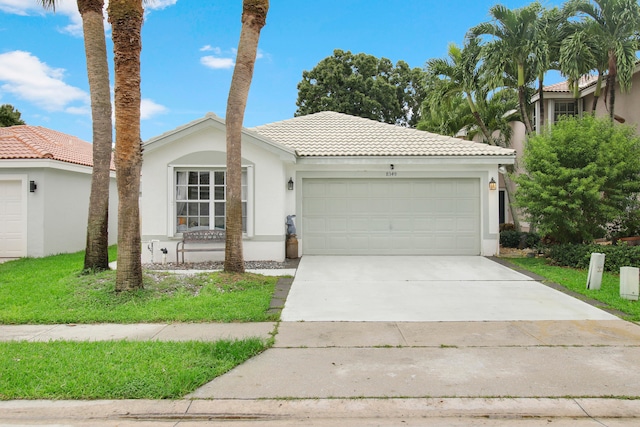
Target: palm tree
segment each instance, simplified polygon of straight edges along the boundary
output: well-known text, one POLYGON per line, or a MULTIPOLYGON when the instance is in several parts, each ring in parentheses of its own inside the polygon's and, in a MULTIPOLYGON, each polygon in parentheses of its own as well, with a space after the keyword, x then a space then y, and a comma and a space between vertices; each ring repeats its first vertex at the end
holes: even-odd
POLYGON ((142 0, 110 0, 108 7, 108 15, 112 28, 112 38, 114 46, 115 86, 114 105, 115 109, 116 146, 115 159, 119 202, 118 219, 118 265, 116 279, 116 292, 142 288, 141 243, 139 211, 139 195, 142 154, 140 132, 140 71, 141 31, 143 20, 143 11, 142 0))
POLYGON ((445 100, 460 93, 464 94, 471 112, 483 134, 485 141, 492 142, 492 137, 480 115, 473 97, 484 85, 479 67, 481 50, 478 38, 471 38, 466 41, 463 50, 453 43, 449 44, 448 53, 449 59, 434 58, 427 62, 427 72, 432 76, 439 77, 443 83, 436 86, 439 90, 438 97, 445 100))
MULTIPOLYGON (((533 44, 535 32, 535 26, 542 7, 538 1, 522 8, 511 10, 501 5, 496 5, 490 8, 489 12, 494 21, 480 24, 472 28, 469 32, 468 37, 475 37, 486 34, 495 37, 488 44, 487 56, 492 57, 489 62, 494 65, 512 63, 517 67, 517 85, 519 100, 519 108, 521 117, 528 133, 532 133, 532 127, 528 114, 527 82, 526 77, 533 53, 533 44)), ((498 75, 505 70, 499 67, 494 74, 498 75)))
POLYGON ((244 266, 242 240, 242 229, 241 176, 242 172, 241 159, 241 146, 242 128, 245 110, 256 58, 260 32, 266 23, 266 19, 269 7, 269 0, 243 0, 242 26, 235 65, 227 103, 226 122, 227 166, 226 233, 224 271, 244 273, 244 266))
POLYGON ((540 128, 544 127, 545 117, 544 90, 544 75, 551 69, 559 69, 560 46, 563 40, 567 35, 568 24, 566 11, 558 8, 543 9, 535 24, 534 38, 533 43, 534 65, 538 78, 538 90, 540 114, 539 115, 540 128))
POLYGON ((627 93, 630 89, 632 76, 634 72, 638 45, 637 35, 640 30, 640 7, 636 0, 570 0, 567 6, 570 10, 583 17, 583 21, 593 20, 596 24, 591 28, 595 39, 606 50, 608 63, 607 76, 608 104, 610 119, 614 120, 615 96, 615 81, 619 82, 621 90, 627 93))
MULTIPOLYGON (((108 259, 108 224, 110 169, 112 150, 112 116, 109 82, 109 72, 107 58, 103 17, 104 0, 77 0, 78 9, 82 19, 86 61, 90 93, 93 133, 93 166, 87 228, 86 248, 84 263, 84 270, 109 270, 108 259)), ((55 10, 56 0, 41 0, 43 7, 55 10)))
POLYGON ((598 75, 591 112, 595 112, 598 101, 601 95, 602 84, 604 76, 608 67, 608 53, 598 38, 599 33, 598 24, 592 20, 569 23, 570 32, 562 42, 560 52, 560 71, 572 82, 578 82, 580 78, 590 73, 594 69, 598 75))

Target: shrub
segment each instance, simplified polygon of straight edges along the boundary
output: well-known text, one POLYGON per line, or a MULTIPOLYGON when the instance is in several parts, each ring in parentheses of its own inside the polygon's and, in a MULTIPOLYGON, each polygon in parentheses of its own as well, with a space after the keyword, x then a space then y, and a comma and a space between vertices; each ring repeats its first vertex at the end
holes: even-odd
POLYGON ((523 159, 523 164, 527 172, 518 176, 516 180, 519 186, 516 197, 519 206, 523 208, 531 224, 544 235, 551 235, 559 243, 573 243, 590 242, 605 235, 607 225, 619 219, 621 227, 631 227, 636 218, 624 218, 625 212, 632 212, 640 186, 638 175, 640 168, 640 141, 633 127, 620 124, 613 125, 606 118, 598 119, 586 114, 583 118, 565 118, 541 134, 531 136, 527 142, 523 159))
POLYGON ((540 237, 535 233, 520 232, 513 230, 508 229, 500 232, 500 243, 502 247, 515 248, 529 248, 536 247, 540 241, 540 237))
POLYGON ((605 271, 619 272, 620 268, 624 266, 640 267, 640 246, 630 246, 623 244, 614 246, 610 245, 607 246, 595 244, 560 244, 548 246, 548 256, 555 265, 586 269, 589 267, 591 253, 601 253, 605 254, 605 271))

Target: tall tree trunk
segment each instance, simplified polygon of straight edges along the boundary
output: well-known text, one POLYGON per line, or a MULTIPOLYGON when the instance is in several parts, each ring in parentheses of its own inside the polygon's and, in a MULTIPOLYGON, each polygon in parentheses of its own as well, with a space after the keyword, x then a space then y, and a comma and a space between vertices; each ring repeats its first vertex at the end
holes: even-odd
POLYGON ((528 134, 532 133, 532 128, 527 112, 527 104, 524 77, 524 64, 518 64, 518 94, 520 111, 522 120, 525 126, 526 132, 528 134))
POLYGON ((615 85, 617 74, 617 66, 615 52, 611 51, 609 53, 609 63, 607 81, 607 89, 609 97, 608 104, 609 102, 609 113, 610 119, 613 123, 615 116, 614 110, 615 106, 615 85))
POLYGON ((490 132, 486 126, 479 113, 472 98, 470 93, 466 92, 466 96, 470 109, 488 144, 493 144, 493 138, 490 132))
POLYGON ((110 85, 103 18, 104 0, 78 0, 77 4, 83 23, 83 30, 88 79, 90 91, 93 132, 93 166, 87 228, 86 248, 84 262, 84 270, 109 270, 108 259, 108 217, 109 203, 110 169, 112 149, 112 114, 110 92, 110 85))
POLYGON ((265 26, 269 5, 269 0, 243 0, 242 26, 235 65, 227 103, 226 122, 227 168, 226 231, 224 271, 244 273, 244 265, 242 239, 241 168, 241 141, 243 120, 257 52, 257 48, 261 29, 265 26))
POLYGON ((599 98, 601 94, 602 88, 602 75, 599 71, 598 76, 595 92, 594 93, 594 97, 591 111, 594 115, 595 113, 599 98))
POLYGON ((546 118, 545 117, 544 91, 544 75, 540 74, 538 79, 539 91, 538 89, 539 97, 539 110, 538 121, 539 123, 538 132, 542 131, 544 128, 546 118))
POLYGON ((116 285, 116 292, 142 288, 141 245, 139 207, 140 176, 142 157, 140 133, 140 73, 141 29, 143 21, 143 13, 142 0, 110 0, 108 8, 109 21, 112 26, 112 36, 114 48, 115 82, 116 172, 119 201, 118 218, 118 251, 116 285))
POLYGON ((515 183, 508 174, 503 175, 505 183, 505 189, 507 194, 509 209, 510 210, 514 225, 516 231, 521 232, 521 226, 519 217, 519 213, 515 205, 515 201, 516 185, 515 183))

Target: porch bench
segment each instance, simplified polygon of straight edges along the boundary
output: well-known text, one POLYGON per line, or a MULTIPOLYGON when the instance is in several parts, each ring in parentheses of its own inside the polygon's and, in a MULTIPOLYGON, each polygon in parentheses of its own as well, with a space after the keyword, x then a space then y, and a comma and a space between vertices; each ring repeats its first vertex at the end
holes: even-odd
POLYGON ((199 230, 195 231, 183 232, 182 240, 177 243, 176 254, 177 264, 180 264, 180 254, 182 254, 182 262, 184 265, 184 252, 208 252, 225 251, 225 246, 221 246, 202 248, 185 247, 185 244, 190 244, 194 243, 199 244, 206 244, 225 243, 226 234, 225 230, 199 230))

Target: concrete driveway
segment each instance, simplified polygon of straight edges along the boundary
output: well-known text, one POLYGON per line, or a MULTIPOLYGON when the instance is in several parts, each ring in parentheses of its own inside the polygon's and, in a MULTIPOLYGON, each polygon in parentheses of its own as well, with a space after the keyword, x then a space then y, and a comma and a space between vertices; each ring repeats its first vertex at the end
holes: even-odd
POLYGON ((524 275, 483 257, 463 256, 307 256, 302 258, 281 316, 283 321, 392 321, 396 322, 445 321, 517 321, 554 320, 615 320, 615 316, 546 286, 524 275))

